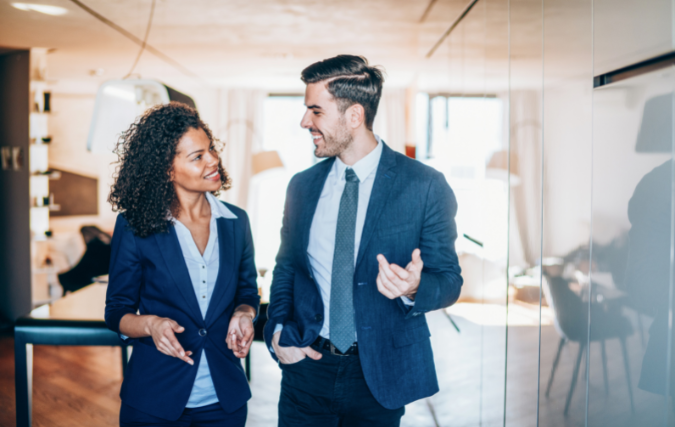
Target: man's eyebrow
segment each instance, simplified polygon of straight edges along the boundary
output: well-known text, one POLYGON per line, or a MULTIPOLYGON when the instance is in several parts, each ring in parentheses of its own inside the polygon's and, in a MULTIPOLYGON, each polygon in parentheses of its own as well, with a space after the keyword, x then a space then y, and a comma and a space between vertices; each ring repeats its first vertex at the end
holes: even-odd
POLYGON ((305 108, 310 109, 323 109, 318 105, 309 105, 305 108))

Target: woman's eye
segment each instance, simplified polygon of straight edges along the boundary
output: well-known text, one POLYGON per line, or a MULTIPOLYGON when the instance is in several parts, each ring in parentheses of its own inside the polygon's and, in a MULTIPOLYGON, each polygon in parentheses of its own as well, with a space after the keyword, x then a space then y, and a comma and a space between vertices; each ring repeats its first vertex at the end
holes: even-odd
POLYGON ((215 150, 215 146, 211 146, 210 149, 210 151, 214 151, 215 150))
POLYGON ((199 155, 197 156, 192 160, 195 161, 201 159, 201 157, 203 156, 199 155))

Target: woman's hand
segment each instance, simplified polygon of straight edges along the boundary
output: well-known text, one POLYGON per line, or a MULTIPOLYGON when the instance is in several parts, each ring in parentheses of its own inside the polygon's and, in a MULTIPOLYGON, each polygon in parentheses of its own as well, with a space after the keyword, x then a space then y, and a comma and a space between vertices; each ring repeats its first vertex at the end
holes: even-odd
POLYGON ((148 317, 147 330, 152 338, 158 350, 162 353, 182 360, 191 365, 194 365, 194 361, 190 357, 193 352, 184 350, 176 338, 174 333, 182 333, 185 329, 172 319, 154 316, 148 317))
POLYGON ((226 342, 229 349, 233 351, 234 355, 239 358, 243 358, 247 356, 254 337, 253 320, 255 316, 255 309, 247 305, 240 305, 235 311, 230 321, 226 342))

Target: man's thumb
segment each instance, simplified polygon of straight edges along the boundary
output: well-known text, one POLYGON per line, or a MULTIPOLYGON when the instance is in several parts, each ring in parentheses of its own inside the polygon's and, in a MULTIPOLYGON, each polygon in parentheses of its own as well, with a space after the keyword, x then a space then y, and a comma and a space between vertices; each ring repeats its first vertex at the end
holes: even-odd
POLYGON ((307 347, 303 349, 303 350, 307 356, 314 360, 318 360, 322 358, 322 354, 316 351, 310 347, 307 347))
POLYGON ((177 333, 180 333, 184 331, 184 327, 183 327, 176 322, 174 320, 172 323, 172 330, 177 333))
POLYGON ((413 252, 412 257, 412 261, 416 266, 420 266, 422 263, 421 255, 421 251, 419 249, 415 249, 413 252))

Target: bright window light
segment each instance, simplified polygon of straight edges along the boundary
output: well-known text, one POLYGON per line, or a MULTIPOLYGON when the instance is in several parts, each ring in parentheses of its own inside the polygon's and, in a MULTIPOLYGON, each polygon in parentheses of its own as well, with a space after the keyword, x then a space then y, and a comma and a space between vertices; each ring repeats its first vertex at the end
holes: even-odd
POLYGON ((12 3, 12 6, 18 9, 26 11, 34 11, 49 15, 58 16, 67 13, 67 9, 60 7, 48 5, 35 4, 23 3, 12 3))

